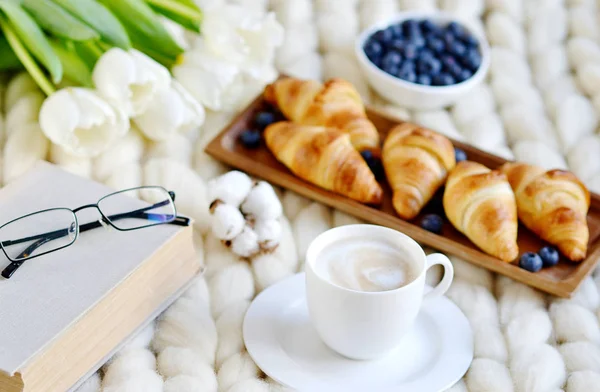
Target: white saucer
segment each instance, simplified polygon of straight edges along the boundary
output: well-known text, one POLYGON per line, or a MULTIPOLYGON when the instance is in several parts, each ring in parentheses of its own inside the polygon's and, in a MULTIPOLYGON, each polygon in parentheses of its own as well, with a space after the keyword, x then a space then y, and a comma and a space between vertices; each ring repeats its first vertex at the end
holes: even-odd
POLYGON ((334 352, 322 343, 311 323, 305 299, 305 275, 301 272, 270 287, 257 296, 246 313, 243 328, 243 336, 248 352, 261 370, 280 383, 302 392, 401 391, 436 392, 445 390, 461 379, 470 366, 473 356, 473 339, 469 322, 457 306, 443 296, 424 305, 412 330, 408 333, 399 349, 385 358, 374 361, 357 361, 348 359, 334 352))

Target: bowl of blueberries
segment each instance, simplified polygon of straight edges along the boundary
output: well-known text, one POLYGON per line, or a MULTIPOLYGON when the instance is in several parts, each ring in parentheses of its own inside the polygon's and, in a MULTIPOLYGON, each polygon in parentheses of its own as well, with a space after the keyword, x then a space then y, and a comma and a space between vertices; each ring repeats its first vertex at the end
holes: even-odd
POLYGON ((377 24, 363 31, 357 38, 355 50, 360 66, 373 89, 392 102, 411 109, 436 109, 449 106, 474 87, 484 80, 490 65, 490 51, 486 39, 474 29, 449 14, 441 12, 405 12, 397 15, 383 24, 377 24))

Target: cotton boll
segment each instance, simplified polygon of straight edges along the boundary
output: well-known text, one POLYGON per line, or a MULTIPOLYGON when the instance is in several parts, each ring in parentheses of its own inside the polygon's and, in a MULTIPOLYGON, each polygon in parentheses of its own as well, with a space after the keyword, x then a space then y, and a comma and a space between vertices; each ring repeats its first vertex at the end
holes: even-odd
POLYGON ((528 42, 529 52, 533 54, 538 54, 543 52, 553 45, 564 40, 567 35, 567 15, 565 9, 560 5, 545 7, 541 10, 537 9, 534 14, 535 15, 528 28, 528 42))
POLYGON ((498 325, 498 310, 496 302, 493 296, 487 289, 482 286, 474 285, 458 280, 453 283, 446 295, 460 307, 470 321, 471 325, 485 324, 498 325))
POLYGON ((547 88, 557 79, 562 75, 568 73, 569 69, 567 54, 563 46, 559 44, 548 47, 541 53, 539 53, 533 57, 532 66, 532 70, 537 88, 544 90, 547 88))
POLYGON ((298 256, 300 260, 304 261, 307 249, 312 241, 320 234, 331 228, 331 218, 329 209, 324 205, 316 203, 313 203, 302 210, 292 223, 293 230, 298 252, 298 256))
POLYGON ((517 103, 502 108, 501 115, 503 120, 509 143, 513 144, 519 141, 526 140, 542 142, 555 149, 559 149, 552 124, 544 113, 534 112, 530 111, 529 108, 517 103))
POLYGON ((572 8, 568 11, 570 32, 572 36, 578 36, 587 37, 593 40, 597 41, 600 36, 600 31, 597 22, 595 13, 586 6, 578 6, 572 8))
POLYGON ((208 282, 211 299, 212 312, 214 316, 218 316, 230 305, 245 300, 250 300, 254 297, 255 291, 253 276, 248 264, 244 262, 239 262, 221 270, 208 282))
POLYGON ((304 55, 296 60, 286 64, 278 69, 283 73, 298 78, 305 79, 322 80, 322 68, 321 57, 317 52, 312 52, 304 55))
POLYGON ((572 372, 588 370, 596 372, 600 372, 600 349, 596 344, 588 342, 582 341, 581 342, 565 343, 558 348, 563 358, 568 371, 572 372))
POLYGON ((338 52, 331 52, 325 54, 323 57, 323 78, 326 80, 337 77, 346 80, 352 84, 363 98, 369 99, 370 93, 369 86, 358 65, 354 56, 338 52))
POLYGON ((101 390, 101 381, 99 373, 95 373, 91 376, 78 387, 75 391, 76 392, 100 392, 101 390))
POLYGON ((560 169, 567 170, 567 165, 562 155, 557 151, 538 141, 532 141, 524 140, 516 143, 513 147, 513 151, 516 159, 523 162, 543 167, 547 170, 556 169, 560 169))
POLYGON ((189 348, 171 347, 167 347, 157 356, 157 364, 159 372, 166 378, 171 378, 180 375, 184 375, 196 377, 208 381, 213 380, 215 388, 217 383, 215 372, 209 364, 205 363, 202 357, 189 348))
POLYGON ((568 392, 588 392, 597 391, 597 389, 600 384, 600 374, 596 372, 590 371, 582 371, 578 372, 575 372, 569 375, 565 391, 568 392))
POLYGON ((192 160, 192 146, 187 138, 181 134, 173 134, 171 137, 164 141, 149 143, 145 158, 148 160, 156 158, 169 158, 173 160, 179 161, 185 165, 190 167, 192 160))
POLYGON ((555 118, 558 107, 563 103, 566 98, 573 94, 578 93, 578 89, 572 76, 569 74, 561 76, 549 85, 544 92, 544 98, 549 114, 555 118))
POLYGON ((525 34, 519 23, 505 13, 497 11, 493 11, 487 18, 486 29, 488 39, 491 45, 504 47, 522 55, 524 55, 526 50, 526 45, 525 34))
POLYGON ((209 229, 209 204, 206 196, 206 186, 203 180, 195 174, 192 170, 181 163, 167 158, 157 158, 147 162, 144 167, 144 184, 151 185, 160 185, 175 192, 177 196, 176 204, 179 212, 189 216, 194 219, 194 224, 203 234, 209 229))
POLYGON ((37 122, 41 106, 45 98, 44 94, 38 90, 34 90, 23 95, 16 101, 6 113, 5 125, 6 137, 11 134, 21 126, 25 125, 31 122, 37 122))
POLYGON ((4 97, 4 105, 5 113, 10 112, 12 108, 20 98, 31 92, 41 92, 38 86, 31 76, 26 72, 21 72, 11 79, 7 85, 4 97))
POLYGON ((240 171, 234 170, 216 178, 211 180, 207 183, 208 193, 208 200, 212 203, 213 201, 218 199, 227 204, 238 208, 240 205, 248 195, 252 188, 252 180, 248 175, 240 171))
POLYGON ((555 303, 550 306, 550 316, 553 322, 556 338, 559 343, 565 342, 588 341, 600 343, 600 326, 597 319, 593 313, 579 305, 564 302, 562 303, 555 303))
POLYGON ((264 181, 259 181, 250 191, 244 202, 242 202, 241 209, 245 214, 249 214, 253 216, 257 219, 262 219, 266 220, 279 218, 282 214, 283 211, 282 206, 272 186, 268 183, 264 181))
POLYGON ((92 172, 92 162, 89 158, 84 158, 72 155, 59 145, 51 144, 50 149, 49 159, 51 162, 56 164, 66 171, 73 173, 82 177, 89 178, 92 172))
POLYGON ((317 28, 310 20, 304 24, 294 25, 287 29, 283 44, 276 50, 275 65, 279 68, 281 68, 291 64, 303 56, 309 53, 316 52, 319 46, 319 37, 317 28))
POLYGON ((567 157, 570 170, 579 178, 584 182, 586 182, 593 177, 596 173, 600 172, 600 135, 592 134, 581 138, 570 150, 567 157))
MULTIPOLYGON (((464 138, 456 128, 453 123, 452 119, 446 110, 433 110, 431 111, 418 111, 414 113, 413 118, 414 122, 422 126, 433 130, 455 139, 459 140, 463 140, 464 138)), ((486 105, 483 101, 482 105, 486 105)))
POLYGON ((288 34, 290 27, 304 25, 310 22, 313 16, 313 2, 310 0, 290 0, 286 1, 278 1, 275 6, 274 9, 277 19, 286 29, 286 34, 288 34))
POLYGON ((244 344, 242 334, 242 326, 246 312, 250 304, 250 300, 241 300, 227 306, 216 320, 216 326, 219 338, 219 342, 217 349, 216 363, 218 369, 225 360, 236 353, 240 352, 244 348, 244 344))
POLYGON ((242 257, 248 258, 253 256, 259 252, 260 248, 257 234, 250 226, 246 225, 243 228, 242 232, 237 235, 231 242, 231 250, 236 254, 242 257))
POLYGON ((563 148, 567 151, 583 137, 593 133, 598 125, 598 116, 592 104, 584 96, 573 94, 564 100, 562 104, 558 107, 556 117, 556 128, 559 138, 562 143, 563 148))
POLYGON ((365 222, 361 220, 344 212, 335 209, 334 211, 333 209, 333 227, 336 227, 345 225, 360 224, 365 222))
POLYGON ((155 335, 151 345, 156 352, 161 352, 171 346, 191 349, 202 358, 203 362, 210 365, 214 363, 217 344, 217 331, 208 306, 202 301, 193 300, 189 298, 180 297, 172 306, 166 310, 158 321, 155 335))
POLYGON ((240 234, 244 228, 245 224, 245 220, 244 217, 237 207, 217 201, 211 205, 211 213, 212 217, 211 222, 212 233, 218 238, 222 240, 231 240, 240 234))
POLYGON ((320 48, 324 51, 338 51, 352 53, 355 39, 358 33, 359 25, 357 15, 352 8, 346 11, 340 10, 333 13, 322 13, 318 15, 317 22, 319 33, 320 48))
POLYGON ((591 62, 596 63, 600 62, 600 46, 594 41, 586 37, 576 37, 568 40, 567 47, 568 58, 572 68, 577 69, 587 63, 591 62))
POLYGON ((491 50, 491 56, 490 73, 493 78, 504 76, 517 80, 523 84, 530 84, 531 80, 531 71, 525 59, 516 52, 509 49, 498 47, 493 47, 491 50))
POLYGON ((98 181, 103 181, 111 175, 116 169, 128 163, 140 161, 143 155, 145 143, 143 138, 137 129, 133 128, 114 145, 106 151, 93 159, 93 177, 98 181))
POLYGON ((107 383, 104 379, 103 384, 102 392, 121 392, 125 391, 130 392, 163 392, 163 379, 156 373, 152 370, 145 370, 128 375, 125 379, 120 379, 118 383, 114 384, 107 383))
POLYGON ((210 232, 206 237, 205 250, 206 254, 205 258, 206 266, 205 274, 208 280, 219 271, 231 265, 236 264, 240 260, 239 256, 233 253, 229 248, 222 244, 222 242, 210 232))
POLYGON ((106 384, 115 384, 120 383, 132 375, 147 370, 154 370, 156 367, 156 358, 152 352, 144 348, 140 349, 130 349, 121 354, 118 354, 113 357, 105 367, 103 381, 106 384))
POLYGON ((514 391, 513 383, 509 371, 503 364, 491 359, 483 358, 476 358, 473 361, 466 375, 466 384, 470 392, 510 392, 514 391))
POLYGON ((512 354, 526 347, 539 345, 547 342, 551 335, 552 331, 552 324, 547 312, 542 309, 535 309, 529 312, 513 318, 507 325, 505 329, 505 335, 507 344, 512 354))
POLYGON ((486 84, 481 84, 469 92, 456 103, 452 108, 452 116, 455 122, 461 126, 469 123, 479 116, 494 112, 495 103, 491 89, 486 84))
POLYGON ((566 372, 564 363, 558 351, 554 347, 544 344, 542 345, 530 346, 514 354, 510 362, 510 370, 517 390, 522 391, 545 391, 562 386, 566 379, 566 372))
POLYGON ((473 327, 474 343, 474 356, 477 358, 487 358, 495 360, 499 362, 505 362, 508 356, 505 340, 497 324, 480 323, 473 327))
POLYGON ((139 163, 135 162, 131 162, 118 167, 103 181, 104 184, 116 190, 128 189, 138 187, 142 185, 142 169, 139 163))
POLYGON ((498 115, 494 113, 488 113, 477 117, 461 128, 462 133, 468 142, 480 148, 491 148, 498 145, 502 145, 506 144, 506 137, 502 123, 498 115))
POLYGON ((11 135, 7 140, 4 147, 3 166, 3 178, 4 184, 8 184, 19 177, 33 167, 37 162, 46 158, 50 144, 48 140, 41 131, 40 126, 36 123, 30 123, 22 126, 11 135))
POLYGON ((521 283, 514 282, 503 287, 501 296, 500 296, 498 301, 500 320, 501 324, 505 325, 515 318, 524 314, 530 313, 536 309, 541 309, 545 308, 545 298, 541 293, 521 283))
POLYGON ((237 353, 226 360, 219 369, 218 374, 218 379, 219 385, 222 390, 226 390, 239 382, 250 379, 256 379, 259 375, 259 369, 247 353, 243 352, 244 353, 237 353))
POLYGON ((473 285, 481 285, 491 292, 494 284, 494 277, 490 271, 463 260, 456 256, 449 256, 454 268, 454 276, 464 281, 473 285))
POLYGON ((245 380, 237 383, 227 390, 227 392, 269 392, 269 385, 265 382, 261 380, 257 379, 248 379, 250 380, 245 380))
POLYGON ((495 95, 496 102, 499 106, 503 106, 515 103, 517 102, 528 106, 535 110, 541 111, 545 110, 544 102, 538 90, 530 85, 526 84, 519 80, 508 76, 501 76, 495 76, 491 82, 491 87, 495 95))
POLYGON ((299 212, 311 203, 311 201, 305 197, 298 194, 290 190, 286 190, 283 196, 282 200, 282 204, 285 215, 288 219, 292 220, 296 217, 299 212))
POLYGON ((271 250, 277 247, 281 239, 282 231, 281 225, 279 221, 275 219, 270 220, 258 220, 255 224, 254 230, 257 235, 257 239, 261 249, 271 250))

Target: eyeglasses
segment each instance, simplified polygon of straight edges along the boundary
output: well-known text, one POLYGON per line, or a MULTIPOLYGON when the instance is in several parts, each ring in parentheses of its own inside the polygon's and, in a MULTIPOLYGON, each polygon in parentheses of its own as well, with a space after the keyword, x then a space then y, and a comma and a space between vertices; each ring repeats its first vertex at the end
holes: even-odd
POLYGON ((119 231, 130 231, 163 224, 172 224, 180 226, 190 226, 190 219, 177 215, 175 204, 175 193, 158 186, 144 186, 120 191, 104 196, 95 204, 85 205, 74 209, 64 208, 53 208, 32 213, 13 220, 0 226, 0 246, 5 255, 12 262, 2 272, 2 277, 9 279, 25 261, 65 248, 73 244, 81 233, 96 228, 109 225, 119 231), (87 208, 96 208, 101 215, 101 219, 80 225, 76 213, 87 208))

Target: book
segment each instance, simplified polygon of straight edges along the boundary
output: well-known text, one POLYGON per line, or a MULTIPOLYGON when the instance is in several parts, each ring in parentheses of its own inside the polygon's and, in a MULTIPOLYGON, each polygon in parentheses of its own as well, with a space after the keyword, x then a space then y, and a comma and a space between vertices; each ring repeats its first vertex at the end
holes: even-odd
MULTIPOLYGON (((194 247, 192 227, 163 224, 131 231, 118 231, 106 225, 81 233, 71 246, 25 261, 16 273, 9 279, 0 278, 0 392, 24 392, 71 391, 97 370, 129 339, 167 308, 191 282, 201 269, 194 247)), ((97 203, 100 198, 115 191, 103 185, 71 174, 47 162, 40 162, 25 175, 0 190, 0 225, 29 213, 50 208, 64 207, 74 209, 80 206, 97 203)), ((101 219, 100 213, 93 207, 76 213, 80 225, 101 219)), ((10 264, 4 253, 0 252, 0 271, 10 264)))

